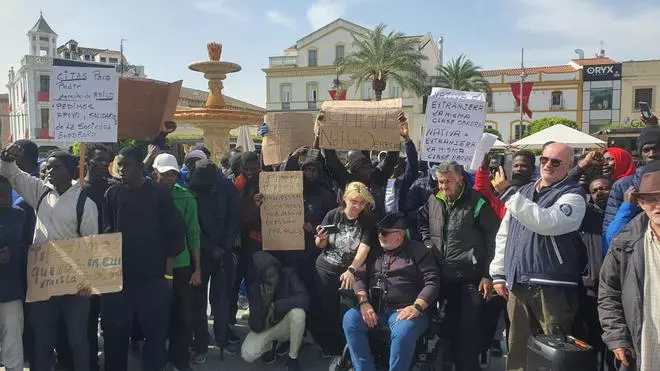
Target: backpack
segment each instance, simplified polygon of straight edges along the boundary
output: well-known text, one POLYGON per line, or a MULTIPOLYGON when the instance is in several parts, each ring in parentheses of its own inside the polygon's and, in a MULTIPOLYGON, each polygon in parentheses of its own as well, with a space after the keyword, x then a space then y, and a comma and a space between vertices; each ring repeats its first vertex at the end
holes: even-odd
MULTIPOLYGON (((87 189, 82 188, 77 201, 76 207, 77 227, 76 231, 79 236, 82 237, 81 230, 81 226, 85 203, 88 197, 88 193, 87 189)), ((42 194, 39 199, 37 205, 35 209, 35 216, 38 212, 39 207, 43 200, 52 190, 50 188, 42 194)))

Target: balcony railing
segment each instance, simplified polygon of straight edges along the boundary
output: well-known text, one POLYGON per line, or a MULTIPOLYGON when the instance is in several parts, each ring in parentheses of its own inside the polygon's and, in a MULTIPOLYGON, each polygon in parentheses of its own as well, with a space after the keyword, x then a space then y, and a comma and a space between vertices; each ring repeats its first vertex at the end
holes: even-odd
POLYGON ((285 111, 289 111, 290 109, 290 107, 291 103, 289 102, 282 102, 282 110, 285 111))
POLYGON ((308 109, 317 109, 317 102, 315 101, 308 101, 308 109))
POLYGON ((278 56, 274 57, 269 57, 269 66, 270 68, 277 67, 296 67, 297 65, 296 56, 278 56))

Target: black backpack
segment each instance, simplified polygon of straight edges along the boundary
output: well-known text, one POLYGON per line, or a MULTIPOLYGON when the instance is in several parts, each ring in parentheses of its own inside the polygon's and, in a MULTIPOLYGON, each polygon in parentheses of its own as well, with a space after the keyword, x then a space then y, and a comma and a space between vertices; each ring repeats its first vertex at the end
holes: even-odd
MULTIPOLYGON (((78 198, 76 206, 77 228, 77 234, 82 238, 81 230, 81 226, 85 203, 88 196, 88 192, 86 188, 82 188, 78 198)), ((39 207, 43 200, 52 190, 50 188, 42 194, 39 199, 37 205, 35 209, 35 216, 38 212, 39 207)))

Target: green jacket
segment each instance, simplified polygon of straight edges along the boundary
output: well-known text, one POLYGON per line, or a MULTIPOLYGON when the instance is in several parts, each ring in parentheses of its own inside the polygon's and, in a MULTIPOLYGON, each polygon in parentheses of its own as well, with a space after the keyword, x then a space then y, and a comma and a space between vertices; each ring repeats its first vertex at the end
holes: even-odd
POLYGON ((180 214, 184 223, 184 227, 186 234, 186 241, 184 250, 175 258, 174 264, 174 268, 179 268, 191 266, 191 256, 190 249, 200 249, 200 229, 198 219, 197 206, 197 202, 193 194, 188 190, 176 183, 172 192, 173 203, 180 214))

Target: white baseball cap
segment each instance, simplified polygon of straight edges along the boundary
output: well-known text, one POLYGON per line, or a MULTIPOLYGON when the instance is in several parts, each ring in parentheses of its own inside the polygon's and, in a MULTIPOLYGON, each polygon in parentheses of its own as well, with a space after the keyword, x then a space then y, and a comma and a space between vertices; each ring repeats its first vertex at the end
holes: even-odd
POLYGON ((153 167, 157 172, 162 174, 169 171, 173 171, 180 172, 180 168, 176 159, 173 155, 165 153, 156 156, 154 160, 153 167))

